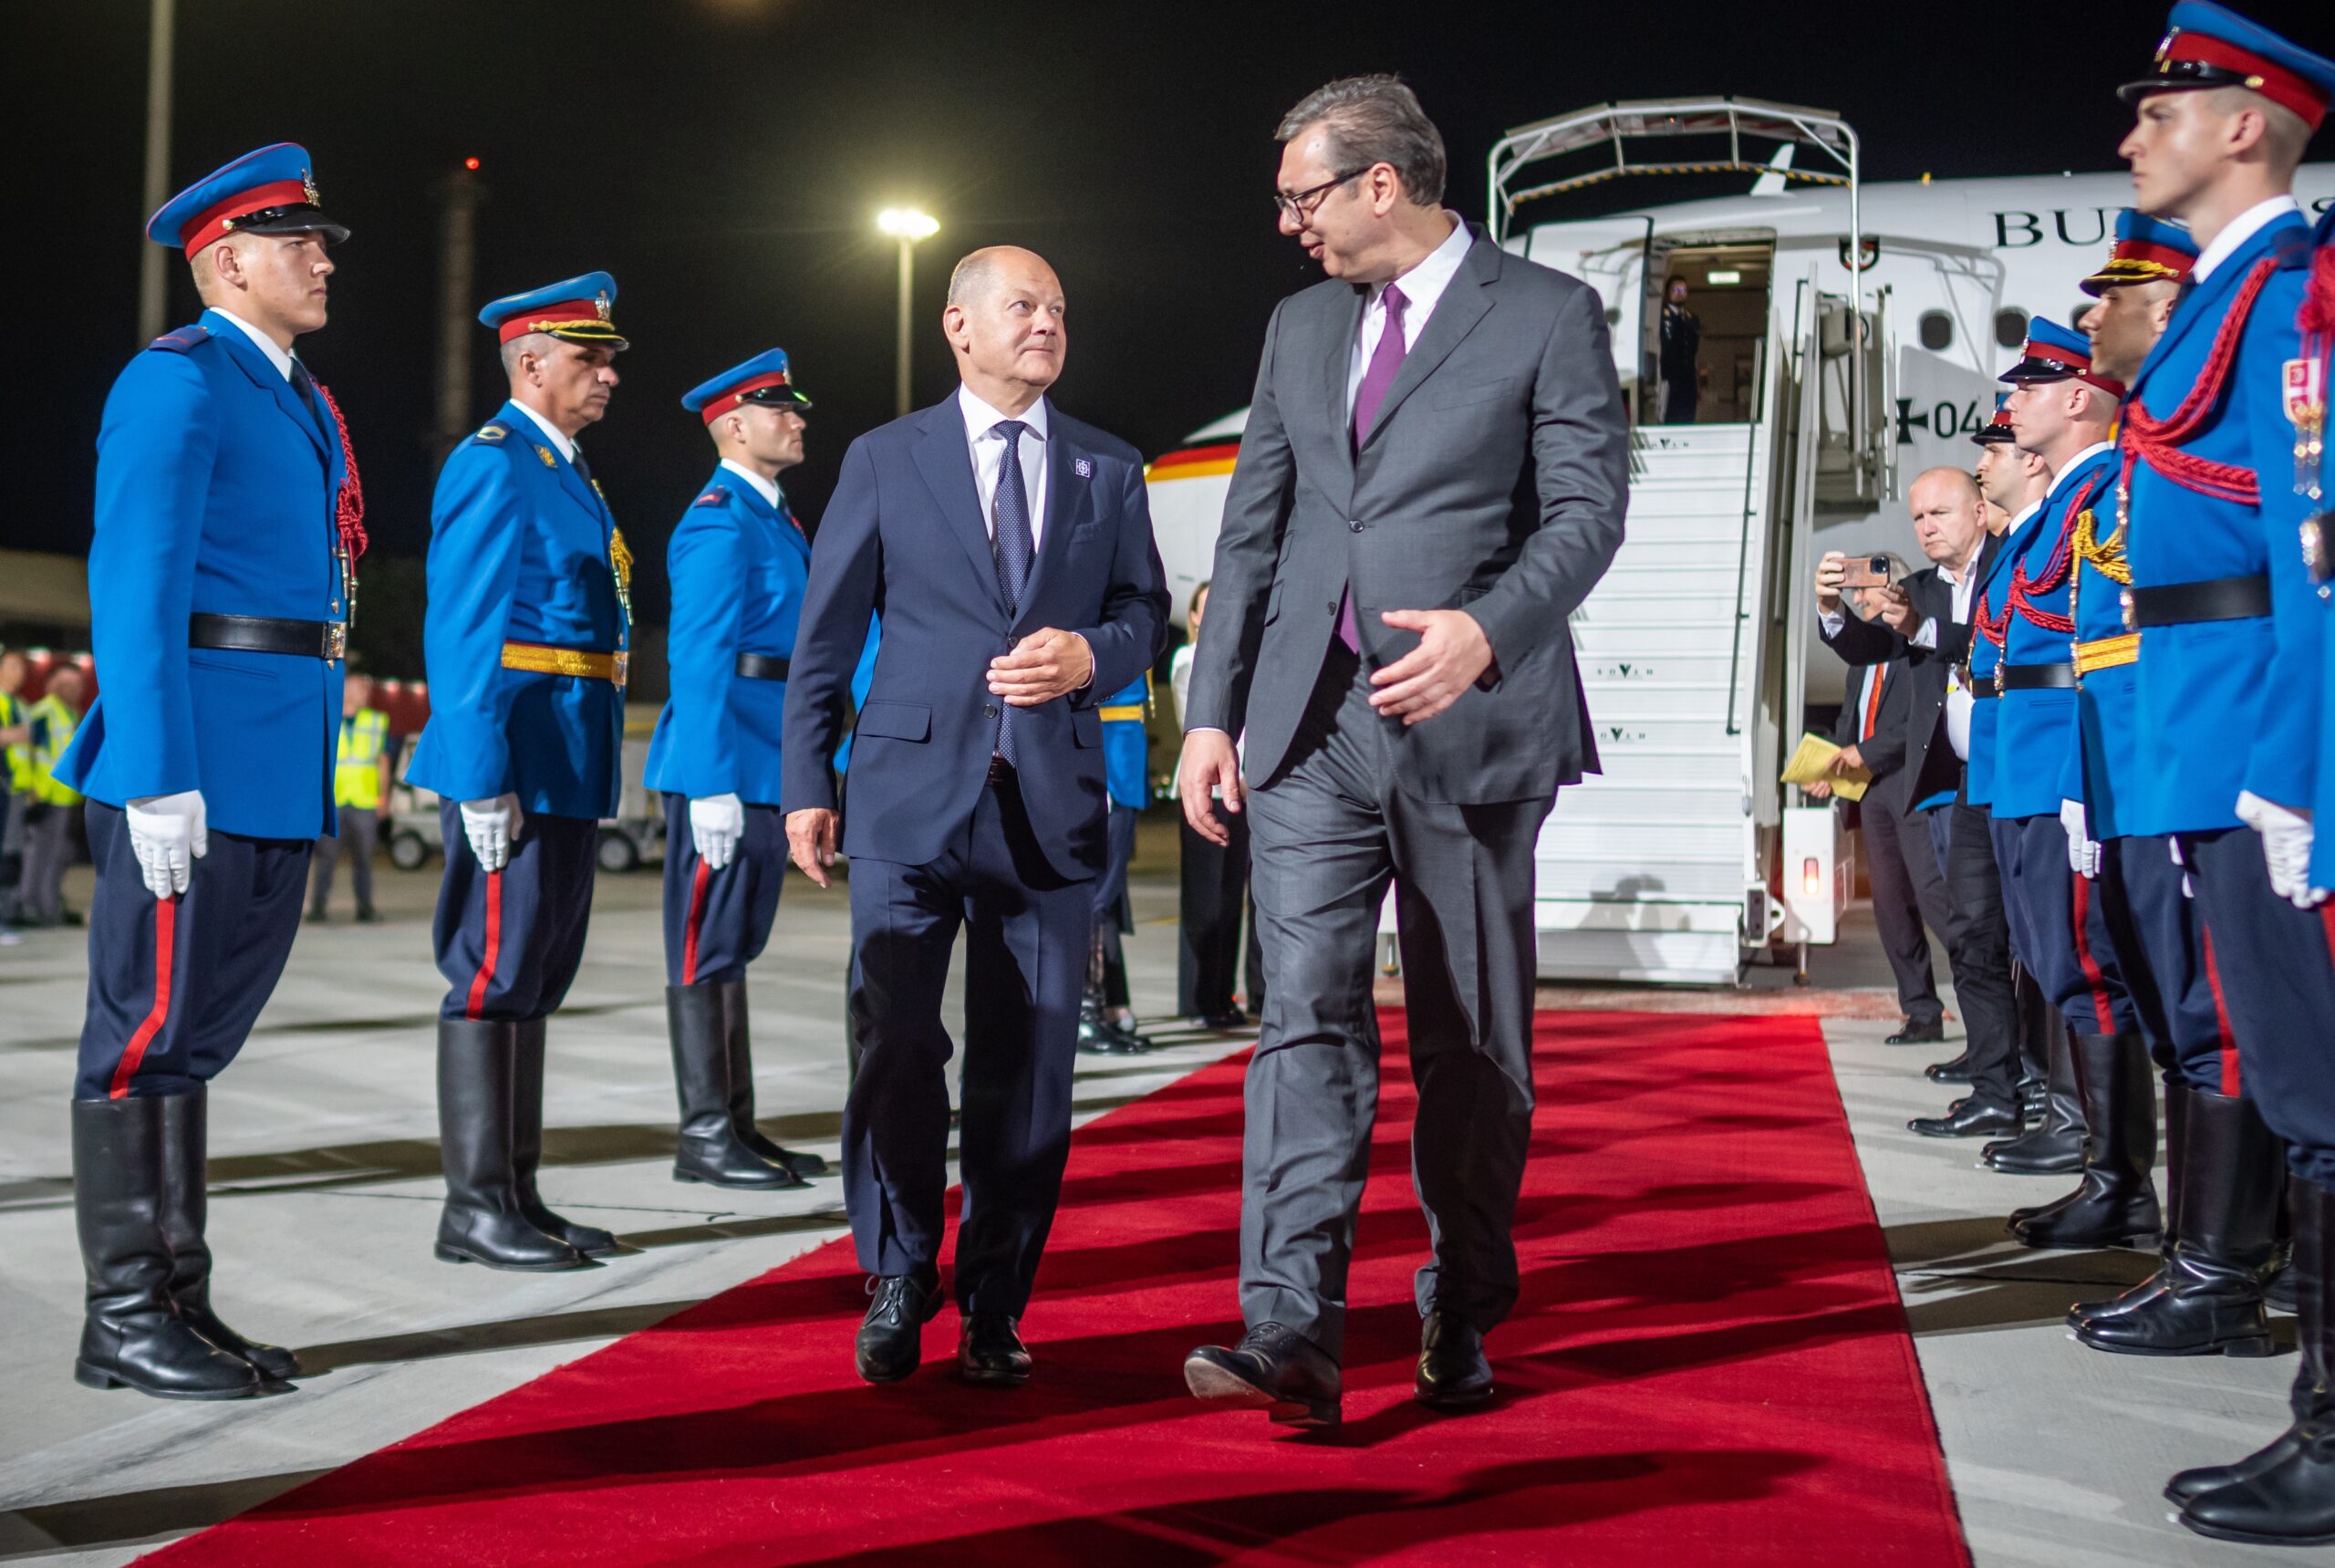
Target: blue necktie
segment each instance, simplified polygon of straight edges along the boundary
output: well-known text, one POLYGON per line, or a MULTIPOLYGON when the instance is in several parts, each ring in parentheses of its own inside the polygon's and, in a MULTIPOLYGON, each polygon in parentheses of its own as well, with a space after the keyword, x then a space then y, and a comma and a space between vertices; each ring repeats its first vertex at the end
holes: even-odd
MULTIPOLYGON (((1018 453, 1018 439, 1030 428, 1021 421, 1004 420, 991 427, 1004 441, 993 504, 993 542, 999 583, 1005 598, 1010 624, 1018 615, 1022 597, 1029 579, 1034 555, 1028 495, 1018 453)), ((1013 707, 1001 703, 996 750, 1008 764, 1018 768, 1013 707)))

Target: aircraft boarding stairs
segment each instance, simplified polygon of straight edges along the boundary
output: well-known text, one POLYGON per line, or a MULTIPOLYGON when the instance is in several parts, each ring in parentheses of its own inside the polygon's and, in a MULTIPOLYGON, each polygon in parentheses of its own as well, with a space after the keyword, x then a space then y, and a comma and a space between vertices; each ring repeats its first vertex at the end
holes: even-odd
POLYGON ((1633 432, 1627 536, 1611 569, 1572 621, 1603 772, 1562 791, 1538 842, 1535 911, 1541 973, 1544 978, 1721 983, 1737 980, 1746 946, 1765 947, 1771 924, 1756 808, 1763 794, 1751 760, 1765 752, 1757 698, 1768 563, 1770 431, 1759 423, 1640 427, 1633 432))

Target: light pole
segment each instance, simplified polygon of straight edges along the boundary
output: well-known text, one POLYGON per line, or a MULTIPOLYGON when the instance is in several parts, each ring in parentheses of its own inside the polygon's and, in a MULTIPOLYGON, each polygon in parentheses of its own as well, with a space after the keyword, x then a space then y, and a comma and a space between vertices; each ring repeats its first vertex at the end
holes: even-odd
MULTIPOLYGON (((145 213, 154 213, 170 195, 169 178, 175 0, 152 0, 150 36, 150 67, 145 177, 145 213)), ((140 235, 141 262, 139 314, 139 342, 150 342, 163 331, 166 300, 166 280, 163 248, 144 242, 140 235)))
POLYGON ((936 234, 939 226, 936 219, 915 208, 891 208, 880 212, 877 221, 880 232, 898 241, 898 285, 896 391, 897 414, 904 415, 910 411, 910 378, 912 322, 913 246, 936 234))

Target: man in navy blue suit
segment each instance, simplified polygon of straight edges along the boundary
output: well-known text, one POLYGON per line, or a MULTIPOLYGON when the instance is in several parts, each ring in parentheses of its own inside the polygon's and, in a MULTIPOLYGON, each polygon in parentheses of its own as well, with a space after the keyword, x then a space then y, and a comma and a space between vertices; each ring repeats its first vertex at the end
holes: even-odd
POLYGON ((959 927, 969 946, 960 1154, 964 1197, 954 1275, 961 1375, 979 1385, 1021 1384, 1031 1366, 1018 1330, 1054 1211, 1067 1148, 1076 1019, 1093 917, 1091 883, 1105 861, 1107 802, 1099 702, 1147 670, 1161 650, 1169 610, 1137 453, 1124 442, 1053 410, 1044 395, 1064 368, 1065 301, 1055 274, 1032 252, 1000 246, 967 255, 952 275, 943 321, 963 383, 954 396, 855 441, 820 529, 791 664, 782 754, 786 828, 794 860, 823 888, 838 845, 850 857, 855 951, 849 1019, 860 1062, 844 1116, 843 1176, 860 1262, 877 1282, 856 1346, 858 1375, 877 1384, 906 1378, 919 1364, 919 1327, 938 1313, 950 1109, 941 996, 959 927), (833 768, 847 689, 877 607, 885 614, 880 652, 854 732, 848 819, 839 821, 833 768))

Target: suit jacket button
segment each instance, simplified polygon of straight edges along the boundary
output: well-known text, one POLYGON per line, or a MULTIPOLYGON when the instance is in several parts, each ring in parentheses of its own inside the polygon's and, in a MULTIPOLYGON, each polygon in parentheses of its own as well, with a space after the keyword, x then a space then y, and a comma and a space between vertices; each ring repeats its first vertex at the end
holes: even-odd
POLYGON ((996 718, 1000 716, 1000 710, 996 704, 985 704, 983 711, 984 716, 990 718, 996 718))
POLYGON ((1357 534, 1364 531, 1365 526, 1364 523, 1358 520, 1352 520, 1349 524, 1350 531, 1357 534))

